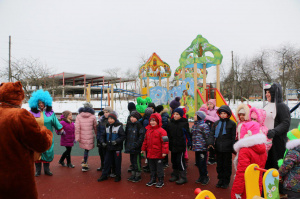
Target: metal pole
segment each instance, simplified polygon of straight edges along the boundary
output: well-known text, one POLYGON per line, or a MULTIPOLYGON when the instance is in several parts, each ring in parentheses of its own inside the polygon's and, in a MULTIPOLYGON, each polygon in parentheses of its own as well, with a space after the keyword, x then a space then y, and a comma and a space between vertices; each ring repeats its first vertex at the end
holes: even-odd
POLYGON ((233 55, 233 51, 231 51, 232 57, 232 63, 233 77, 234 82, 233 83, 233 87, 232 92, 234 103, 235 105, 235 75, 234 68, 233 55))
POLYGON ((9 72, 8 77, 9 75, 8 80, 10 83, 12 80, 11 64, 11 36, 9 36, 9 72))
POLYGON ((263 90, 262 88, 263 96, 263 107, 265 107, 265 95, 264 88, 265 82, 263 80, 263 90))
POLYGON ((286 104, 288 107, 288 88, 286 88, 286 104))

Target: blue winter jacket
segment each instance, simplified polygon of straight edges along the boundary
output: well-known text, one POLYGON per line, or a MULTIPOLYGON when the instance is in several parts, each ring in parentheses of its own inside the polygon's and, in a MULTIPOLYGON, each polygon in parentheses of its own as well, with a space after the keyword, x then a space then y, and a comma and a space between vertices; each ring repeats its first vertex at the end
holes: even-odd
POLYGON ((192 150, 195 151, 207 151, 207 142, 210 131, 210 129, 208 125, 202 120, 198 121, 195 121, 193 126, 192 127, 191 131, 192 137, 192 150))

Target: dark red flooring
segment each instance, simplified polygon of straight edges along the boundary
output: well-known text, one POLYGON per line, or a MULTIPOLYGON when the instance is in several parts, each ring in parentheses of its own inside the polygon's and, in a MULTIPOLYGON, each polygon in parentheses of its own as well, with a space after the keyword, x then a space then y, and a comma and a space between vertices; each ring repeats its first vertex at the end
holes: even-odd
POLYGON ((123 154, 122 167, 122 180, 119 182, 114 182, 113 178, 103 182, 97 182, 97 180, 102 173, 95 170, 99 165, 99 157, 95 156, 89 157, 89 162, 90 170, 87 172, 82 172, 80 164, 82 159, 82 156, 72 156, 72 163, 76 166, 74 169, 63 167, 57 163, 60 157, 59 155, 55 155, 54 161, 51 164, 50 168, 54 175, 50 177, 43 174, 35 179, 36 180, 39 198, 46 198, 83 199, 87 198, 116 199, 123 198, 128 199, 149 198, 153 199, 160 198, 195 198, 194 192, 195 188, 199 188, 212 191, 218 199, 230 199, 230 189, 232 184, 232 180, 229 189, 220 189, 215 187, 217 180, 216 165, 209 165, 208 170, 210 178, 209 185, 203 186, 194 182, 199 176, 198 170, 196 166, 194 166, 194 152, 189 151, 189 155, 190 159, 188 169, 188 183, 184 185, 177 185, 168 181, 172 171, 171 166, 165 170, 165 186, 162 188, 148 187, 145 185, 149 180, 149 173, 142 173, 142 181, 137 183, 133 183, 126 180, 131 175, 127 171, 130 163, 128 154, 123 154))

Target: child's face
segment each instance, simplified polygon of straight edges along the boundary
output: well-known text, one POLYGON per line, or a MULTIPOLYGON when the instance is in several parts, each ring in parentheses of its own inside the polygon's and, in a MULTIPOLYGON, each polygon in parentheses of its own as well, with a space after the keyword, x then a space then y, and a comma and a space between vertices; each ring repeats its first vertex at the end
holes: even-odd
POLYGON ((108 111, 104 111, 104 117, 107 118, 108 118, 109 112, 108 111))
POLYGON ((131 116, 130 119, 131 122, 133 123, 137 122, 137 119, 135 117, 131 116))
POLYGON ((67 119, 72 120, 72 113, 70 113, 67 118, 67 119))
POLYGON ((214 107, 214 105, 210 102, 209 101, 207 105, 209 110, 212 110, 214 107))
POLYGON ((220 115, 221 119, 223 119, 228 118, 228 114, 225 112, 221 112, 220 115))
POLYGON ((257 118, 251 118, 251 121, 256 121, 257 123, 257 118))
POLYGON ((156 119, 151 119, 150 121, 150 125, 154 127, 154 126, 158 125, 156 121, 154 120, 156 119))
POLYGON ((240 122, 241 121, 245 121, 245 114, 243 113, 239 113, 240 122))
POLYGON ((174 115, 174 120, 179 120, 181 117, 179 113, 175 112, 174 115))
POLYGON ((197 115, 194 116, 194 121, 198 121, 197 115))
POLYGON ((116 121, 110 117, 108 119, 109 124, 112 124, 116 121))

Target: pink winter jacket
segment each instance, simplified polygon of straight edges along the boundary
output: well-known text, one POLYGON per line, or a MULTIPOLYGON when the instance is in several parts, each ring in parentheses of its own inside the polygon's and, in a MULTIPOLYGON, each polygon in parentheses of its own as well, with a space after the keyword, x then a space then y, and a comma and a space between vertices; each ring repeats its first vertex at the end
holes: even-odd
POLYGON ((75 140, 80 143, 79 144, 80 148, 90 150, 94 148, 94 136, 93 129, 95 133, 97 132, 96 127, 97 124, 96 117, 95 115, 89 112, 82 112, 76 117, 75 126, 75 140))
MULTIPOLYGON (((266 111, 263 109, 257 109, 254 107, 253 106, 250 110, 250 119, 253 118, 255 118, 260 125, 260 129, 264 135, 265 133, 266 137, 268 133, 268 128, 264 125, 266 117, 266 111)), ((267 152, 269 151, 272 146, 272 139, 268 139, 267 137, 267 141, 266 146, 267 152)))
POLYGON ((212 110, 206 109, 205 108, 203 105, 202 106, 199 110, 200 111, 204 111, 206 114, 205 120, 208 120, 214 123, 215 122, 219 120, 220 119, 218 115, 217 114, 218 107, 215 106, 212 110))

